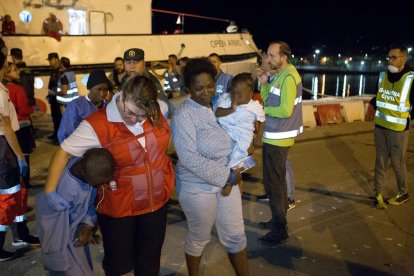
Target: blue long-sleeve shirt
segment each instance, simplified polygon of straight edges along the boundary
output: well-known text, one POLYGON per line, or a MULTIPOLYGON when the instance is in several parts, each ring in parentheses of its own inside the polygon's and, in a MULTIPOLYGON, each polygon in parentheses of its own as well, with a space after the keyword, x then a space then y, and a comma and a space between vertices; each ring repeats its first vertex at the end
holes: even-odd
MULTIPOLYGON (((57 135, 58 141, 60 145, 79 125, 83 119, 92 113, 99 109, 91 102, 87 96, 81 96, 67 104, 65 112, 63 114, 57 135)), ((104 100, 102 107, 108 103, 104 100)))

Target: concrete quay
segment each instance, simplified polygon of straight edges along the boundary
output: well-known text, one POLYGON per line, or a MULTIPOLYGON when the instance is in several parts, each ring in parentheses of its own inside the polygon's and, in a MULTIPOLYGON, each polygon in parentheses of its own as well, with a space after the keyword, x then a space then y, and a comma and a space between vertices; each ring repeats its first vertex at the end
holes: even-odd
MULTIPOLYGON (((296 189, 295 197, 296 207, 288 212, 288 228, 290 237, 285 244, 275 247, 262 247, 256 239, 267 232, 257 227, 257 222, 270 219, 270 210, 266 202, 259 202, 256 197, 263 193, 261 165, 261 149, 256 150, 255 155, 258 165, 250 171, 243 182, 243 207, 248 244, 249 268, 252 275, 414 275, 414 198, 399 206, 390 206, 385 210, 376 210, 372 198, 375 152, 373 136, 373 122, 356 122, 307 128, 291 149, 289 155, 293 166, 296 189)), ((187 275, 184 254, 184 242, 186 235, 186 221, 177 201, 172 200, 169 209, 169 218, 161 262, 161 275, 187 275)), ((41 191, 46 177, 49 160, 56 147, 50 144, 46 137, 50 134, 51 129, 50 116, 36 113, 35 126, 38 130, 37 148, 32 155, 32 184, 37 186, 30 190, 29 206, 34 207, 34 196, 41 191)), ((40 254, 40 248, 24 248, 18 250, 19 258, 0 264, 0 275, 49 275, 43 270, 40 254)), ((235 275, 214 229, 212 239, 206 248, 202 258, 201 275, 235 275)), ((411 130, 407 155, 409 190, 414 197, 414 136, 411 130)), ((94 275, 104 275, 100 264, 103 254, 102 245, 91 246, 94 263, 94 275)), ((388 182, 384 191, 385 197, 391 197, 396 190, 395 176, 390 168, 387 177, 388 182)), ((34 211, 30 211, 28 215, 32 232, 36 232, 34 220, 34 211)), ((10 230, 7 235, 5 248, 12 251, 10 230)))

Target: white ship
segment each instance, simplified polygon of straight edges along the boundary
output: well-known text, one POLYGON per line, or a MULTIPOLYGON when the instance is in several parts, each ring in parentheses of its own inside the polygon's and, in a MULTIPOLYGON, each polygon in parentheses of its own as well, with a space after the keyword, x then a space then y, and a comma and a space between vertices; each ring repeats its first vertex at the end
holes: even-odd
MULTIPOLYGON (((86 87, 81 81, 82 77, 93 68, 112 69, 113 60, 118 56, 122 56, 125 50, 131 48, 142 48, 145 52, 145 60, 148 64, 153 61, 165 61, 169 54, 176 54, 180 56, 195 57, 206 56, 214 52, 224 57, 223 71, 233 74, 252 71, 256 63, 258 49, 249 33, 182 34, 160 35, 152 34, 152 13, 157 10, 152 9, 151 0, 14 0, 0 0, 0 15, 10 14, 16 26, 16 34, 2 37, 9 49, 16 47, 23 49, 24 62, 38 74, 35 93, 37 98, 44 99, 47 93, 49 65, 46 59, 48 53, 55 52, 70 59, 73 69, 77 75, 80 94, 86 93, 86 87), (51 12, 63 23, 63 33, 60 40, 41 34, 42 24, 51 12)), ((180 16, 184 19, 185 13, 180 16)))

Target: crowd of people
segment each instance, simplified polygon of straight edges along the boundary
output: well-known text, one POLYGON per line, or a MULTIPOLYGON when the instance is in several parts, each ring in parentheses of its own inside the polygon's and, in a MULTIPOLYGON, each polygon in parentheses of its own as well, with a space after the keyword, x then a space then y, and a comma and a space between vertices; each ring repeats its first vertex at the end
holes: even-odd
MULTIPOLYGON (((98 225, 102 237, 104 252, 102 265, 106 275, 123 275, 132 271, 137 275, 159 275, 161 251, 166 232, 168 203, 174 188, 186 218, 188 230, 184 250, 189 275, 199 275, 201 259, 214 225, 236 275, 248 275, 247 240, 243 221, 241 190, 242 173, 246 168, 240 165, 257 148, 263 148, 263 182, 271 214, 269 221, 258 222, 259 227, 269 231, 257 240, 262 246, 276 246, 288 240, 287 211, 295 206, 293 176, 288 154, 297 136, 303 132, 302 115, 302 82, 299 73, 289 61, 291 49, 285 41, 270 42, 255 81, 250 73, 241 73, 235 76, 222 72, 221 58, 216 52, 201 58, 169 56, 166 63, 153 63, 150 71, 145 64, 145 52, 138 48, 127 49, 122 57, 115 57, 113 71, 107 76, 104 70, 92 70, 87 81, 88 94, 79 97, 75 74, 71 69, 69 58, 50 52, 47 58, 51 68, 48 90, 48 97, 54 129, 50 139, 59 146, 51 159, 44 191, 36 199, 36 213, 37 237, 30 234, 26 224, 27 200, 26 188, 30 186, 29 157, 35 145, 30 117, 36 104, 33 87, 33 78, 23 59, 23 52, 16 47, 10 50, 14 62, 7 62, 6 55, 0 53, 0 88, 0 142, 1 146, 0 185, 0 262, 12 259, 14 254, 3 249, 7 228, 13 226, 13 245, 41 244, 42 259, 45 269, 55 274, 76 275, 92 275, 93 269, 88 244, 97 242, 98 225), (174 165, 167 151, 171 138, 177 159, 174 165), (154 73, 155 68, 166 68, 163 74, 154 73)), ((376 106, 375 125, 376 164, 374 185, 376 207, 382 209, 387 207, 381 191, 385 183, 385 171, 390 160, 397 178, 398 193, 386 202, 395 206, 409 200, 405 159, 414 95, 412 85, 414 74, 406 65, 408 53, 406 46, 395 46, 389 50, 389 70, 380 76, 377 97, 371 102, 376 106), (396 92, 393 97, 385 97, 391 90, 396 92)))

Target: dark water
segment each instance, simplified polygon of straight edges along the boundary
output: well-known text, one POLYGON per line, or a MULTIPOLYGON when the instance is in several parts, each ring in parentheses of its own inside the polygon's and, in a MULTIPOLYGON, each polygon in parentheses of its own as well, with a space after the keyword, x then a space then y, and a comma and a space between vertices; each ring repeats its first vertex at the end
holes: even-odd
POLYGON ((378 78, 378 74, 355 74, 333 73, 301 73, 302 81, 304 89, 303 94, 303 99, 318 99, 322 97, 331 96, 344 97, 371 94, 376 94, 375 88, 376 89, 378 78))

